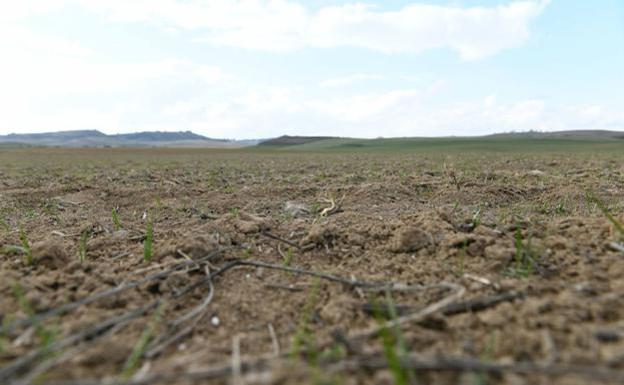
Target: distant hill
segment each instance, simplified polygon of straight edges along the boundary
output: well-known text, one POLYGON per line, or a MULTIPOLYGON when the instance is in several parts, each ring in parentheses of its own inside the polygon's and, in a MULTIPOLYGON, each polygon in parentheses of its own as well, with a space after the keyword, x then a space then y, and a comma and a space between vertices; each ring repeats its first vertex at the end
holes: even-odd
POLYGON ((612 131, 586 130, 582 131, 544 132, 505 133, 485 136, 461 137, 414 137, 363 139, 354 138, 285 136, 262 142, 257 146, 257 150, 272 149, 283 151, 404 151, 434 152, 443 150, 460 152, 467 151, 494 151, 498 152, 529 151, 562 151, 566 152, 575 151, 624 151, 624 132, 612 131))
POLYGON ((4 147, 20 145, 72 147, 195 147, 228 148, 243 147, 257 144, 258 141, 251 140, 241 141, 210 138, 187 131, 179 132, 165 132, 153 131, 123 134, 108 135, 96 130, 79 130, 77 131, 63 131, 47 133, 19 134, 0 135, 0 144, 4 144, 4 147))
POLYGON ((148 142, 156 142, 179 141, 206 140, 218 141, 223 142, 227 142, 227 140, 211 139, 201 135, 199 135, 189 131, 177 132, 170 132, 148 131, 149 132, 144 132, 110 135, 113 137, 124 140, 148 142))
POLYGON ((569 130, 567 131, 543 132, 534 131, 515 133, 500 133, 487 136, 488 137, 497 137, 501 138, 504 137, 511 138, 515 137, 522 138, 550 138, 573 139, 624 139, 624 132, 620 131, 598 130, 569 130))
POLYGON ((284 146, 301 145, 319 141, 323 140, 336 139, 336 137, 324 136, 291 136, 285 135, 277 138, 261 141, 258 145, 265 146, 284 146))

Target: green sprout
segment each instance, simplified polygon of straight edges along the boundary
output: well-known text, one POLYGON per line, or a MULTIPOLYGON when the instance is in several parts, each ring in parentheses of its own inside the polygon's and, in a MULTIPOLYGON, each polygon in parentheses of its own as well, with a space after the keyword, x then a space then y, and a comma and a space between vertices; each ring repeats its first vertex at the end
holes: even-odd
MULTIPOLYGON (((481 355, 481 362, 491 362, 494 356, 495 347, 497 339, 497 332, 493 332, 489 337, 483 352, 481 355)), ((478 372, 474 374, 473 381, 474 385, 486 385, 489 383, 487 373, 483 372, 478 372)))
POLYGON ((406 385, 413 382, 414 373, 403 366, 402 360, 406 357, 408 352, 406 343, 403 336, 399 325, 395 322, 398 318, 395 306, 389 291, 386 294, 386 299, 389 312, 390 318, 395 324, 392 329, 387 327, 387 322, 377 301, 374 301, 374 310, 377 321, 381 327, 380 333, 384 354, 388 363, 389 368, 394 378, 394 384, 399 385, 406 385))
POLYGON ((56 340, 57 331, 46 328, 36 317, 33 309, 24 292, 23 288, 17 282, 13 282, 11 286, 14 295, 18 301, 20 309, 23 311, 30 320, 31 324, 35 326, 35 332, 39 339, 43 350, 47 352, 56 340))
POLYGON ((88 241, 91 236, 91 232, 90 230, 86 230, 82 233, 78 249, 79 262, 83 262, 86 260, 88 247, 87 244, 88 241))
POLYGON ((146 236, 143 245, 143 252, 144 260, 148 262, 152 260, 153 254, 153 223, 150 217, 148 215, 146 226, 146 236))
POLYGON ((21 248, 25 256, 27 265, 32 265, 33 263, 33 258, 29 240, 24 230, 20 226, 19 231, 19 237, 21 244, 21 248))
POLYGON ((112 211, 111 216, 112 214, 112 219, 114 227, 114 230, 117 231, 122 229, 122 225, 120 220, 117 208, 113 208, 112 211))
POLYGON ((598 198, 591 193, 587 193, 586 196, 589 201, 595 203, 596 205, 610 222, 611 222, 620 235, 620 238, 624 239, 624 227, 610 212, 607 206, 598 198))
POLYGON ((135 373, 140 361, 144 354, 152 338, 157 327, 161 320, 162 314, 166 306, 166 302, 162 302, 157 308, 152 318, 147 324, 135 345, 130 355, 125 362, 122 372, 122 377, 128 379, 135 373))
POLYGON ((0 329, 0 356, 6 352, 6 346, 8 345, 6 331, 8 327, 11 322, 11 318, 9 315, 5 315, 2 320, 2 325, 0 329))
POLYGON ((520 227, 518 226, 515 233, 514 241, 515 247, 514 266, 508 272, 510 276, 517 277, 526 278, 532 274, 535 268, 535 263, 534 253, 531 247, 531 237, 529 237, 527 246, 523 242, 523 236, 520 227))
POLYGON ((294 257, 294 255, 291 249, 289 248, 288 248, 285 253, 283 261, 283 265, 286 266, 290 266, 291 263, 294 257))
POLYGON ((477 207, 479 208, 473 213, 472 220, 471 225, 472 223, 472 228, 474 229, 481 225, 481 207, 477 207))
POLYGON ((318 294, 320 286, 320 280, 316 280, 314 285, 308 296, 299 322, 299 326, 295 335, 290 354, 291 359, 297 358, 303 348, 306 348, 309 361, 313 366, 317 364, 317 360, 319 354, 313 334, 309 331, 309 325, 312 320, 317 301, 318 301, 318 294))
POLYGON ((156 208, 156 217, 159 218, 162 212, 164 207, 161 199, 158 195, 155 200, 156 208))
POLYGON ((1 226, 4 230, 6 234, 10 233, 11 229, 11 227, 8 223, 6 219, 7 218, 0 218, 0 228, 1 226))

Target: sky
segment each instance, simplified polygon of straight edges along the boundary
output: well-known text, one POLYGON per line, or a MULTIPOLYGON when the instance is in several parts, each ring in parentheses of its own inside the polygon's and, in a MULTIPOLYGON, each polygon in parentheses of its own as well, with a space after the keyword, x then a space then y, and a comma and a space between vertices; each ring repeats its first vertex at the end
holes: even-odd
POLYGON ((513 131, 587 129, 624 130, 624 0, 551 0, 343 1, 321 0, 0 0, 0 134, 95 129, 110 134, 143 131, 191 131, 214 138, 265 138, 283 135, 327 135, 357 137, 464 136, 513 131))

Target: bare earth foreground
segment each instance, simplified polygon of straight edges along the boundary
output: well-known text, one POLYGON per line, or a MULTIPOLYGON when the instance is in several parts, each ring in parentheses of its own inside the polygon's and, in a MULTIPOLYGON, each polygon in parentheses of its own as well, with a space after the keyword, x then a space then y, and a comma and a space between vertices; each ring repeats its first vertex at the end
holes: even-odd
POLYGON ((185 384, 189 383, 280 384, 542 384, 624 383, 624 247, 618 223, 623 221, 624 165, 620 154, 468 153, 297 153, 260 151, 125 149, 79 150, 27 149, 0 151, 0 321, 0 383, 62 383, 185 384))

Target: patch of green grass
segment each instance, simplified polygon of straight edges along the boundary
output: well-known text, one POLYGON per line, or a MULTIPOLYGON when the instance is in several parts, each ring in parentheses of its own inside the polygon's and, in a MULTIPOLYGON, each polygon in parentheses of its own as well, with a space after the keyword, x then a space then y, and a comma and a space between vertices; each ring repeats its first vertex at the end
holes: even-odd
POLYGON ((86 230, 82 232, 78 247, 78 254, 79 260, 80 262, 84 262, 86 260, 88 248, 87 243, 91 236, 92 235, 90 230, 86 230))
POLYGON ((288 248, 285 253, 283 263, 284 266, 290 266, 294 257, 294 252, 293 254, 292 249, 288 248))
POLYGON ((309 329, 309 325, 312 320, 314 312, 318 299, 318 294, 320 287, 320 280, 317 279, 313 287, 308 296, 302 312, 297 331, 294 337, 290 354, 291 359, 298 359, 302 349, 305 348, 307 355, 307 359, 310 364, 314 366, 318 363, 318 359, 319 353, 316 345, 316 341, 313 333, 309 329))
POLYGON ((135 345, 130 355, 125 362, 122 372, 122 377, 128 379, 135 373, 142 358, 152 338, 159 323, 161 322, 162 314, 166 306, 166 302, 164 302, 159 305, 150 321, 146 325, 141 335, 135 345))
POLYGON ((113 223, 113 227, 115 231, 121 230, 123 228, 120 219, 119 214, 117 208, 113 208, 111 214, 113 223))
POLYGON ((0 356, 6 352, 6 347, 8 344, 6 333, 6 330, 8 330, 8 327, 11 323, 11 318, 7 313, 5 316, 4 314, 2 321, 2 325, 0 328, 0 356))
POLYGON ((47 215, 52 218, 58 218, 58 206, 55 201, 49 200, 45 200, 40 206, 43 213, 47 215))
POLYGON ((143 243, 143 252, 144 260, 147 262, 151 261, 153 254, 153 223, 150 215, 148 215, 146 225, 146 235, 145 239, 143 243))
POLYGON ((507 272, 509 276, 517 278, 526 278, 534 272, 535 268, 535 260, 534 251, 531 246, 531 239, 530 235, 526 246, 523 240, 522 232, 519 226, 518 226, 515 233, 514 239, 515 253, 513 265, 507 272))
MULTIPOLYGON (((319 140, 304 144, 284 146, 273 149, 277 151, 362 152, 401 152, 406 151, 424 153, 455 153, 459 154, 472 153, 545 153, 550 154, 558 152, 563 153, 585 153, 608 152, 615 153, 623 151, 623 144, 619 141, 610 139, 592 138, 581 139, 557 138, 542 138, 519 134, 495 137, 455 137, 423 138, 394 138, 360 139, 338 138, 319 140)), ((257 152, 263 148, 255 148, 257 152)))
POLYGON ((33 264, 33 258, 29 240, 27 235, 21 226, 19 229, 19 238, 21 243, 21 247, 25 256, 26 262, 29 266, 33 264))
POLYGON ((605 216, 612 224, 616 230, 620 235, 620 239, 624 239, 624 227, 611 213, 607 206, 601 200, 591 193, 587 192, 586 195, 587 200, 595 204, 605 216))
POLYGON ((479 206, 475 211, 473 214, 471 224, 473 229, 474 229, 481 225, 481 207, 479 206))
POLYGON ((35 209, 31 208, 25 211, 25 217, 29 219, 34 219, 38 217, 39 215, 39 214, 35 209))
MULTIPOLYGON (((494 357, 494 351, 498 337, 496 332, 493 332, 489 337, 483 352, 480 358, 482 362, 487 362, 491 361, 494 357)), ((472 381, 474 385, 486 385, 490 384, 487 373, 483 372, 479 372, 474 374, 473 381, 472 381)))
POLYGON ((6 219, 7 218, 0 218, 0 225, 6 234, 9 234, 11 230, 11 227, 6 219))
POLYGON ((557 215, 565 215, 567 212, 567 199, 563 199, 555 202, 546 201, 537 207, 537 211, 541 214, 548 215, 556 214, 557 215))
POLYGON ((159 218, 162 212, 164 207, 162 203, 161 199, 158 195, 155 199, 156 211, 156 217, 159 218))
POLYGON ((455 275, 460 278, 464 276, 465 270, 465 263, 466 257, 467 241, 465 241, 462 246, 462 247, 459 251, 458 256, 457 267, 454 271, 455 275))
MULTIPOLYGON (((414 380, 414 373, 403 366, 402 359, 408 354, 407 346, 403 336, 399 325, 396 325, 391 329, 385 326, 387 322, 383 315, 378 302, 374 300, 375 317, 381 327, 380 336, 383 347, 383 351, 390 370, 393 376, 395 385, 408 385, 414 380)), ((395 305, 389 292, 386 292, 386 300, 387 306, 390 313, 390 320, 395 321, 398 319, 395 305)))
POLYGON ((13 282, 11 286, 14 295, 18 301, 20 309, 30 319, 31 323, 35 328, 35 333, 39 339, 41 348, 45 350, 49 349, 55 341, 58 333, 55 329, 47 328, 35 317, 35 313, 22 288, 17 282, 13 282))
POLYGON ((322 206, 320 202, 313 202, 310 206, 310 213, 314 215, 320 214, 322 206))
POLYGON ((290 359, 296 362, 300 358, 302 351, 305 352, 305 361, 311 371, 312 377, 312 383, 320 385, 329 385, 342 383, 340 377, 327 375, 320 368, 320 364, 321 360, 336 360, 344 357, 345 352, 343 348, 339 346, 331 346, 321 351, 318 348, 316 338, 313 331, 309 327, 313 317, 315 308, 318 301, 318 296, 320 288, 320 280, 317 278, 307 298, 292 345, 290 353, 290 359))

